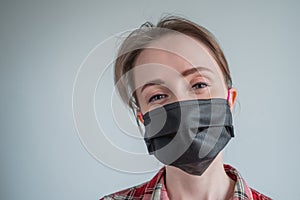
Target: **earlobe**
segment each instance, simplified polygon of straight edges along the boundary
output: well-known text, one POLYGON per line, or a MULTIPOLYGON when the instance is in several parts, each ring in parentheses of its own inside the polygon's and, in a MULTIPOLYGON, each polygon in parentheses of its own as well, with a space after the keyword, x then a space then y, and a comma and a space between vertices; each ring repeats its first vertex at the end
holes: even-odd
POLYGON ((237 92, 235 88, 230 88, 228 91, 228 101, 231 111, 233 108, 234 104, 236 100, 237 92))
POLYGON ((137 117, 139 121, 143 124, 144 124, 143 115, 140 111, 137 111, 137 117))

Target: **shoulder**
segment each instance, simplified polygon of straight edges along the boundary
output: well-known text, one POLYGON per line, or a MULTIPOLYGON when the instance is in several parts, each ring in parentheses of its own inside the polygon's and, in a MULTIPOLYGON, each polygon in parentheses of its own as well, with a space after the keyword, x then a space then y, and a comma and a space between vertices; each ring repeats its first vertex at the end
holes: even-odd
POLYGON ((141 184, 136 186, 125 189, 109 195, 107 195, 100 199, 101 200, 114 200, 119 199, 117 200, 125 199, 129 199, 127 200, 134 199, 140 199, 144 196, 146 188, 147 188, 148 182, 141 184))
POLYGON ((141 184, 133 187, 128 188, 112 194, 105 196, 99 200, 134 200, 142 199, 144 198, 149 199, 153 192, 155 193, 155 191, 160 190, 158 191, 163 191, 165 190, 164 181, 165 167, 164 167, 159 170, 159 171, 152 179, 147 182, 141 184))
POLYGON ((251 188, 250 189, 252 193, 253 199, 254 200, 271 200, 271 198, 266 196, 255 190, 251 188))

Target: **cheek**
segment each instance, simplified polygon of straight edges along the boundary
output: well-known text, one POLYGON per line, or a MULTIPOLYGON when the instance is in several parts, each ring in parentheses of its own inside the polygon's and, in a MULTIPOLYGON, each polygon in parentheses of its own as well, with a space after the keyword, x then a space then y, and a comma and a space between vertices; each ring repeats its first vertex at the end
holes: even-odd
POLYGON ((212 98, 226 98, 227 96, 227 88, 224 83, 223 83, 219 81, 220 82, 218 82, 212 86, 209 90, 210 90, 210 95, 211 93, 212 98))

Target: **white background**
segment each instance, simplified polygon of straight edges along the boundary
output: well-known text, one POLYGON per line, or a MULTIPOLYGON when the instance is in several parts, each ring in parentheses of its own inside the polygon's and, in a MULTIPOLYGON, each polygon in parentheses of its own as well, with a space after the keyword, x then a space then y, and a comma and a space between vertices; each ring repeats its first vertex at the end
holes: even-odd
MULTIPOLYGON (((104 195, 145 181, 152 177, 153 173, 141 174, 124 173, 107 167, 93 157, 82 144, 77 133, 73 119, 72 106, 72 92, 76 74, 81 63, 95 46, 114 34, 137 27, 148 20, 155 23, 165 13, 178 14, 204 26, 214 33, 221 45, 229 62, 234 84, 238 91, 238 105, 234 114, 236 136, 229 144, 225 153, 225 161, 238 169, 251 187, 276 199, 297 199, 300 176, 299 147, 300 136, 299 129, 299 81, 300 69, 299 65, 300 5, 298 1, 195 1, 114 1, 25 1, 0 1, 0 8, 0 127, 0 199, 10 200, 25 199, 64 199, 68 200, 97 199, 104 195)), ((101 105, 101 99, 109 99, 112 91, 108 90, 96 98, 98 105, 101 105)), ((132 138, 123 136, 121 144, 132 144, 132 138)), ((115 123, 108 124, 114 134, 118 134, 115 123)), ((141 139, 136 146, 142 151, 144 147, 141 139)), ((111 81, 112 75, 108 73, 106 79, 111 81)), ((118 160, 118 155, 106 154, 118 160)), ((108 81, 107 88, 112 87, 108 81)))

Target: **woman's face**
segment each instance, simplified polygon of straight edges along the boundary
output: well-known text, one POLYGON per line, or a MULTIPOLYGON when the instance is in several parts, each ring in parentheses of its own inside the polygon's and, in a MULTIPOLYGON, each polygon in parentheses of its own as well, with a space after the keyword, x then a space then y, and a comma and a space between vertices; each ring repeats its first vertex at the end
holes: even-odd
POLYGON ((225 84, 224 77, 219 66, 203 44, 192 38, 184 35, 174 34, 165 36, 151 43, 147 48, 143 50, 137 58, 133 70, 134 83, 136 88, 136 94, 142 114, 143 114, 157 107, 174 102, 179 101, 194 99, 227 98, 227 88, 225 84))

